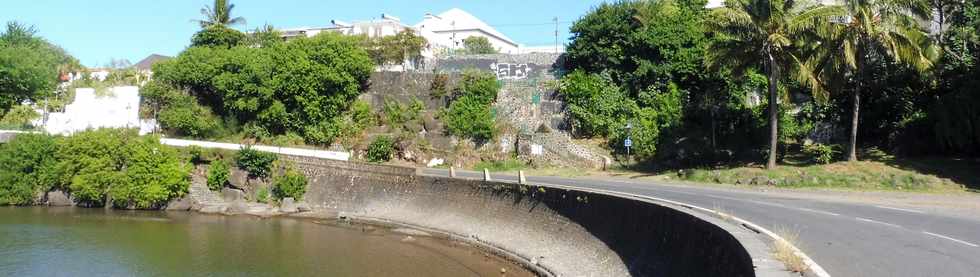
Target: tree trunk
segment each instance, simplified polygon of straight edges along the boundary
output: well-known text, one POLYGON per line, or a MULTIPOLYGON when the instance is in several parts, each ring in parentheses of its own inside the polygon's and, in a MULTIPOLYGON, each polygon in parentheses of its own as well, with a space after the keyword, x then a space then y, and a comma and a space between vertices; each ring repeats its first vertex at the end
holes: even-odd
POLYGON ((770 137, 769 154, 768 158, 767 169, 774 169, 776 166, 778 139, 778 87, 777 78, 778 70, 773 58, 770 54, 769 61, 769 82, 768 86, 769 90, 769 97, 768 101, 769 109, 770 137))
POLYGON ((858 160, 856 155, 857 151, 857 140, 859 120, 860 101, 861 97, 860 94, 862 89, 858 88, 853 94, 852 120, 851 125, 851 130, 849 140, 849 146, 848 161, 853 162, 858 160))

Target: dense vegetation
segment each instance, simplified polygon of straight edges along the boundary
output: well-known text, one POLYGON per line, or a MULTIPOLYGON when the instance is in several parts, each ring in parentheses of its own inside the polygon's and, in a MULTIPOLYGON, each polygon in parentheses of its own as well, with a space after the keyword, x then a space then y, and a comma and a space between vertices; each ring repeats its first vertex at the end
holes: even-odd
POLYGON ((899 2, 848 0, 841 6, 817 6, 798 1, 766 0, 734 0, 719 9, 704 9, 705 0, 681 0, 673 1, 624 1, 600 5, 573 24, 566 66, 569 73, 563 77, 560 89, 568 104, 574 131, 577 136, 605 138, 618 154, 624 153, 623 139, 631 134, 639 163, 663 166, 698 166, 761 161, 768 157, 774 163, 785 158, 787 153, 801 153, 817 164, 852 158, 850 144, 866 148, 877 148, 904 155, 980 155, 979 98, 975 89, 980 71, 977 64, 980 15, 977 1, 970 0, 961 5, 941 5, 943 30, 928 34, 928 26, 917 25, 933 17, 928 11, 945 1, 909 1, 908 12, 894 12, 899 2), (839 24, 826 20, 834 15, 851 24, 839 24), (633 127, 629 135, 626 126, 630 123, 633 127))
POLYGON ((290 169, 286 169, 284 173, 276 177, 273 181, 272 190, 272 194, 276 199, 281 200, 285 198, 292 198, 297 201, 301 200, 305 193, 308 182, 306 176, 302 173, 291 168, 290 169))
POLYGON ((385 162, 389 161, 392 157, 394 152, 394 141, 390 137, 386 136, 380 136, 375 138, 368 147, 367 154, 367 160, 371 162, 377 162, 375 163, 385 162))
MULTIPOLYGON (((362 45, 361 38, 328 33, 311 38, 299 38, 285 42, 247 38, 238 31, 219 25, 211 25, 194 36, 194 45, 183 52, 176 59, 157 64, 154 69, 154 80, 142 89, 148 107, 158 111, 158 118, 162 127, 177 135, 207 138, 212 137, 225 137, 239 134, 261 140, 271 140, 277 136, 298 137, 310 144, 331 144, 342 133, 345 113, 362 90, 373 68, 372 60, 362 45)), ((269 35, 258 32, 252 37, 269 35)))
POLYGON ((493 74, 474 70, 466 71, 462 74, 459 87, 454 90, 451 102, 447 110, 442 113, 441 118, 445 123, 449 134, 478 141, 486 141, 493 138, 496 130, 492 105, 496 100, 500 85, 493 74))
POLYGON ((52 190, 68 191, 81 205, 92 206, 110 205, 115 207, 145 209, 160 207, 168 201, 182 196, 187 192, 189 184, 190 164, 182 159, 176 150, 162 145, 152 136, 138 137, 135 131, 122 129, 104 129, 77 133, 70 137, 55 137, 44 135, 23 134, 0 147, 0 204, 24 205, 33 204, 39 194, 52 190))
POLYGON ((10 108, 27 100, 36 101, 50 96, 54 93, 59 75, 81 67, 78 61, 69 55, 61 48, 36 35, 37 31, 34 27, 25 25, 15 22, 7 22, 5 30, 0 31, 0 114, 6 114, 10 108))
POLYGON ((238 151, 235 158, 237 167, 248 172, 250 176, 261 178, 269 177, 272 172, 274 162, 279 158, 275 153, 262 152, 248 147, 244 147, 238 151))

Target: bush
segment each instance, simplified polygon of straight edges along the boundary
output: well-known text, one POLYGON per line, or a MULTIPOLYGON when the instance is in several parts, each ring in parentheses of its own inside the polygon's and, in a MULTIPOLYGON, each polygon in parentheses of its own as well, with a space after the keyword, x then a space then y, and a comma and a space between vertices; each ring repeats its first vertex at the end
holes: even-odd
POLYGON ((230 166, 226 161, 222 160, 218 160, 211 163, 208 171, 207 182, 208 188, 213 191, 218 191, 225 187, 229 182, 230 170, 230 166))
POLYGON ((162 109, 158 115, 158 119, 161 127, 179 136, 186 136, 198 138, 203 138, 210 137, 220 126, 219 119, 211 113, 211 110, 206 107, 191 102, 168 106, 162 109))
POLYGON ((437 98, 443 97, 448 95, 449 89, 449 76, 443 73, 439 73, 434 75, 430 85, 430 96, 437 98))
POLYGON ((268 203, 268 202, 270 195, 269 189, 265 187, 260 187, 256 192, 256 201, 260 203, 268 203))
POLYGON ((464 97, 453 102, 448 109, 442 114, 441 118, 446 125, 446 129, 450 135, 454 135, 480 141, 484 141, 492 139, 495 134, 495 124, 493 112, 490 107, 474 97, 464 97))
POLYGON ((31 204, 38 193, 45 192, 51 188, 52 182, 50 174, 55 161, 55 138, 46 135, 22 134, 4 144, 0 145, 0 205, 24 205, 31 204))
POLYGON ((247 146, 240 149, 236 157, 236 162, 238 167, 249 172, 249 175, 253 177, 263 178, 268 177, 271 171, 273 163, 278 159, 277 155, 273 153, 263 152, 255 150, 247 146))
POLYGON ((491 140, 496 133, 495 126, 494 113, 491 107, 497 96, 500 86, 494 75, 485 72, 475 71, 467 71, 462 74, 461 82, 454 95, 456 99, 452 102, 447 110, 443 111, 441 117, 449 134, 481 141, 491 140))
POLYGON ((33 121, 41 116, 32 107, 25 105, 19 105, 13 107, 0 118, 0 127, 27 130, 32 128, 32 121, 33 121))
POLYGON ((273 183, 273 196, 277 199, 292 198, 298 201, 302 199, 306 191, 306 187, 308 182, 305 175, 292 169, 288 169, 283 175, 276 177, 273 183))
POLYGON ((389 137, 385 136, 378 137, 369 145, 367 153, 367 159, 371 162, 379 163, 389 161, 393 155, 394 149, 394 144, 393 140, 389 137))
POLYGON ((803 148, 804 153, 808 155, 813 161, 822 164, 828 164, 832 163, 839 152, 836 145, 826 145, 818 143, 812 143, 814 144, 805 145, 803 148))
POLYGON ((183 196, 188 191, 189 183, 190 166, 175 149, 161 145, 155 136, 139 137, 136 130, 120 129, 102 129, 77 133, 70 137, 59 139, 56 154, 58 162, 52 172, 52 182, 56 187, 69 190, 73 197, 84 205, 93 206, 112 205, 118 207, 144 209, 159 207, 171 199, 183 196), (105 201, 111 199, 111 204, 105 201))

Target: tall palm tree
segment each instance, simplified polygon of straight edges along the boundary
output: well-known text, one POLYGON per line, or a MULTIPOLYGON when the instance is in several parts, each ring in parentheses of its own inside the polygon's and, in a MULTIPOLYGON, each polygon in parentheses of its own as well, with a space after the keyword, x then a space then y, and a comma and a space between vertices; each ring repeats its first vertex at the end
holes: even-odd
POLYGON ((936 53, 921 22, 927 22, 932 11, 929 7, 929 2, 924 0, 842 0, 842 5, 834 7, 841 16, 838 24, 832 24, 821 46, 816 49, 815 59, 809 62, 807 68, 814 68, 814 74, 820 81, 814 90, 818 97, 826 99, 831 91, 850 91, 852 99, 852 119, 849 137, 848 161, 856 161, 860 105, 862 91, 867 89, 867 81, 872 73, 868 69, 873 62, 884 60, 904 63, 924 72, 933 65, 932 60, 936 53), (854 83, 855 87, 845 87, 854 83))
POLYGON ((817 35, 827 24, 827 19, 834 12, 827 7, 816 5, 810 2, 791 0, 728 0, 724 7, 712 11, 712 19, 708 23, 709 30, 713 31, 718 38, 709 48, 707 62, 713 68, 725 67, 730 69, 736 74, 742 74, 751 68, 761 68, 769 76, 768 92, 770 136, 767 168, 771 169, 776 166, 778 139, 778 81, 792 75, 803 81, 814 80, 801 74, 813 72, 802 68, 804 59, 801 54, 803 38, 817 35))
POLYGON ((205 28, 214 25, 220 25, 227 26, 245 24, 246 22, 243 17, 236 17, 232 18, 232 11, 235 7, 235 4, 231 4, 226 0, 215 0, 213 6, 210 7, 206 6, 200 10, 205 19, 202 20, 195 20, 200 24, 202 28, 205 28))

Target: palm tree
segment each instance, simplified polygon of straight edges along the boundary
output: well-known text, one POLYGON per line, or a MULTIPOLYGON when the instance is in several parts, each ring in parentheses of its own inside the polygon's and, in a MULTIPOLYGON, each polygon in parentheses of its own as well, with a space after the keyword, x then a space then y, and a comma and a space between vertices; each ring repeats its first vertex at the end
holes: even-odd
POLYGON ((707 62, 713 68, 724 67, 732 70, 734 74, 743 74, 751 68, 761 68, 768 76, 770 140, 767 168, 771 169, 776 166, 778 135, 778 83, 780 79, 792 75, 804 81, 813 80, 802 75, 813 71, 802 69, 804 59, 801 58, 803 38, 816 35, 827 23, 826 19, 833 13, 829 8, 802 1, 788 0, 728 0, 724 7, 712 11, 712 19, 707 23, 710 30, 714 32, 718 38, 709 48, 707 62))
POLYGON ((213 6, 210 7, 206 6, 200 10, 205 19, 202 20, 195 20, 200 24, 202 28, 205 28, 214 25, 221 25, 225 26, 245 24, 246 20, 242 17, 236 17, 232 18, 232 11, 235 7, 235 5, 230 3, 226 0, 215 0, 213 6))
POLYGON ((850 90, 852 98, 852 118, 849 141, 848 161, 857 161, 857 140, 861 95, 863 90, 867 89, 867 81, 872 73, 868 69, 874 61, 890 60, 907 64, 921 71, 925 71, 933 65, 931 57, 935 50, 920 22, 927 22, 932 11, 927 1, 921 0, 843 0, 843 5, 834 7, 842 20, 831 26, 827 35, 816 50, 815 59, 809 62, 807 67, 815 70, 814 74, 820 81, 814 90, 819 98, 827 98, 831 90, 835 91, 850 90), (856 84, 854 88, 845 88, 848 84, 856 84))

